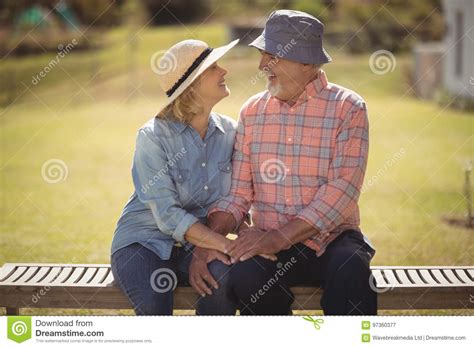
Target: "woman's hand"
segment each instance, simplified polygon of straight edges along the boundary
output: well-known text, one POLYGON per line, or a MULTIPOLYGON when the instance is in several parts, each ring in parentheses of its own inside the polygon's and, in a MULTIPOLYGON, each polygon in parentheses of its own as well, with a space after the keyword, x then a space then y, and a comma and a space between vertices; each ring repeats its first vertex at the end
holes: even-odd
POLYGON ((189 281, 192 287, 203 297, 207 294, 212 296, 212 291, 209 286, 211 286, 218 290, 218 284, 209 271, 207 264, 217 259, 227 265, 230 265, 230 261, 227 255, 215 250, 208 249, 197 247, 195 247, 189 270, 189 281))
POLYGON ((221 234, 214 232, 206 226, 198 222, 190 227, 186 232, 184 238, 189 242, 193 244, 197 247, 216 250, 223 253, 229 246, 229 240, 221 234))

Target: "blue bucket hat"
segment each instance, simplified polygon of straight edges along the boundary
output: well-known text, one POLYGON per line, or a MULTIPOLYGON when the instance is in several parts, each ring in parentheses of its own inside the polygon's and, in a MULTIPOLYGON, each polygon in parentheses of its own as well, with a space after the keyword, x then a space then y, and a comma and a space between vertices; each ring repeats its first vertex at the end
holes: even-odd
POLYGON ((316 18, 304 12, 289 10, 278 10, 271 13, 266 23, 262 34, 248 45, 267 52, 278 57, 305 64, 322 64, 332 62, 331 58, 322 45, 324 30, 324 25, 316 18))

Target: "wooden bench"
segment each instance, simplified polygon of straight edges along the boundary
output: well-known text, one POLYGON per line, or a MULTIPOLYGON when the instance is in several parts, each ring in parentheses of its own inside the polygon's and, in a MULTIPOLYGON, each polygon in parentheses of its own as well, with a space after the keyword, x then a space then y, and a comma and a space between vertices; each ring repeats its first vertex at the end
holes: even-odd
MULTIPOLYGON (((131 305, 114 282, 109 264, 51 264, 7 263, 0 268, 0 307, 5 307, 8 315, 19 315, 21 308, 59 308, 82 309, 131 309, 131 305)), ((372 275, 377 287, 379 309, 474 309, 474 266, 435 267, 431 266, 411 266, 397 267, 372 266, 372 275)), ((322 289, 311 287, 297 287, 292 289, 295 295, 294 310, 320 310, 320 300, 322 289)), ((191 287, 178 287, 175 291, 175 309, 193 309, 198 296, 191 287)))

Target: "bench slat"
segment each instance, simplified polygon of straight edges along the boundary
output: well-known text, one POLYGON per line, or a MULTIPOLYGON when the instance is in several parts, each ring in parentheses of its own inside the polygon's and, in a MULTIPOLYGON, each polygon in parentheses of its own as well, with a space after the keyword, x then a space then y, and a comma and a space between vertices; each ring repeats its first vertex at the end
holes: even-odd
POLYGON ((416 269, 408 269, 407 271, 408 275, 412 280, 414 283, 414 284, 419 286, 421 285, 425 285, 425 284, 418 274, 416 269))
POLYGON ((45 284, 48 285, 56 279, 59 275, 62 269, 61 267, 51 267, 51 271, 49 273, 41 282, 41 284, 45 284))
POLYGON ((376 282, 377 287, 388 287, 388 285, 383 276, 381 270, 375 269, 376 270, 372 270, 372 274, 376 282))
POLYGON ((11 264, 7 264, 0 268, 0 282, 1 282, 9 278, 14 272, 16 268, 16 266, 11 264))
POLYGON ((84 267, 75 267, 72 274, 71 275, 64 283, 64 285, 69 285, 76 284, 82 277, 86 270, 86 268, 84 267))
POLYGON ((396 269, 395 272, 398 277, 403 285, 413 285, 413 284, 408 277, 406 273, 406 270, 402 269, 396 269))
POLYGON ((433 275, 438 281, 438 282, 444 285, 451 285, 451 282, 442 274, 440 270, 435 269, 431 271, 433 275))
POLYGON ((77 282, 77 285, 89 285, 90 282, 93 278, 97 272, 98 269, 95 267, 90 267, 92 268, 87 268, 86 271, 82 277, 80 281, 77 282))
POLYGON ((452 270, 447 269, 442 271, 446 276, 453 284, 457 284, 459 285, 463 284, 454 273, 453 270, 452 270))
POLYGON ((48 275, 52 268, 48 266, 44 267, 39 267, 39 269, 35 276, 30 279, 30 282, 34 284, 38 283, 48 275))
POLYGON ((51 285, 62 285, 71 275, 73 271, 73 267, 65 267, 63 268, 62 268, 59 274, 55 280, 53 281, 52 281, 51 285))
POLYGON ((28 269, 28 267, 24 266, 19 266, 15 271, 9 278, 7 281, 14 282, 16 281, 23 276, 23 275, 28 269))
POLYGON ((113 274, 110 268, 109 271, 106 277, 102 283, 103 285, 108 286, 113 286, 114 284, 114 279, 113 274))
POLYGON ((388 282, 388 286, 394 286, 400 284, 396 278, 393 272, 393 270, 387 269, 386 269, 381 272, 385 275, 385 276, 388 282))
POLYGON ((423 269, 419 270, 420 275, 425 281, 427 283, 431 285, 435 285, 439 283, 431 274, 427 269, 423 269))
POLYGON ((466 273, 465 274, 464 270, 455 270, 456 273, 461 279, 465 284, 469 284, 473 283, 466 273))
POLYGON ((99 286, 101 283, 105 278, 108 273, 109 269, 107 268, 102 267, 100 268, 99 268, 93 279, 90 280, 90 284, 93 285, 99 286))
POLYGON ((28 284, 29 280, 39 271, 39 267, 31 266, 27 268, 27 270, 20 278, 16 280, 17 283, 28 284))

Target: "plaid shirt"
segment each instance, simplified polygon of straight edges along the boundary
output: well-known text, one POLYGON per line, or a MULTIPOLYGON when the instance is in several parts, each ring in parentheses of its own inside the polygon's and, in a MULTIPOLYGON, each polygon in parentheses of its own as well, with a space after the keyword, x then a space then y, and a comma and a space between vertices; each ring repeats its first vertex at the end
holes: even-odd
POLYGON ((273 97, 266 91, 251 97, 244 105, 241 110, 233 156, 232 186, 229 195, 221 199, 211 207, 210 212, 221 211, 232 213, 238 224, 251 206, 254 225, 263 230, 276 229, 296 218, 300 218, 321 232, 314 237, 306 241, 306 245, 315 250, 318 256, 323 254, 328 244, 346 229, 360 230, 358 200, 366 168, 368 152, 368 122, 365 101, 352 91, 328 82, 325 74, 322 70, 316 79, 309 83, 295 104, 291 106, 273 97))

